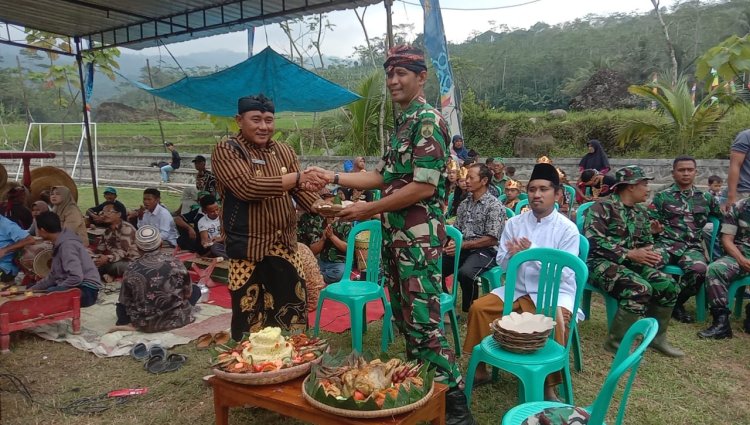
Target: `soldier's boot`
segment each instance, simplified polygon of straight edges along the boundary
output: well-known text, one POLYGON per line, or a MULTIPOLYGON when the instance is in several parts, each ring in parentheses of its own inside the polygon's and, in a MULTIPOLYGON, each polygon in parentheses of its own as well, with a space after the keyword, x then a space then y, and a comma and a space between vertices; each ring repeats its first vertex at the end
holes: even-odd
POLYGON ((745 333, 750 333, 750 304, 747 304, 745 308, 746 317, 743 323, 743 326, 745 333))
POLYGON ((646 316, 655 318, 658 321, 659 329, 656 336, 649 346, 662 354, 669 357, 684 357, 684 352, 678 348, 671 345, 667 340, 667 330, 671 319, 672 307, 664 307, 652 304, 648 307, 646 316))
POLYGON ((708 328, 697 333, 698 337, 706 339, 719 339, 732 338, 733 334, 730 323, 730 311, 728 308, 720 307, 712 307, 711 312, 713 319, 712 325, 708 328))
POLYGON ((621 308, 619 308, 614 318, 607 338, 603 345, 604 349, 612 353, 616 353, 619 347, 621 341, 627 331, 633 323, 640 319, 640 315, 627 311, 621 308))
POLYGON ((689 314, 687 312, 684 307, 684 303, 688 301, 691 296, 695 295, 693 291, 688 288, 684 288, 679 294, 676 303, 672 312, 672 318, 682 323, 694 323, 694 318, 689 314))
POLYGON ((464 391, 457 386, 448 391, 446 395, 446 425, 476 425, 476 423, 469 408, 464 391))

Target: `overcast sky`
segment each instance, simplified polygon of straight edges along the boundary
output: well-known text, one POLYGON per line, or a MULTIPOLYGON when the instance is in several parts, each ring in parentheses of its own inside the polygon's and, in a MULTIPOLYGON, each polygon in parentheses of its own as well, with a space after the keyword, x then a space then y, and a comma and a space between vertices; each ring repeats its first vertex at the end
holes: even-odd
MULTIPOLYGON (((574 20, 589 14, 606 15, 618 12, 646 12, 652 8, 651 0, 440 0, 446 35, 450 42, 463 42, 475 30, 482 32, 491 28, 489 21, 495 21, 497 25, 504 24, 511 28, 527 28, 540 21, 553 24, 574 20)), ((329 13, 329 20, 335 26, 322 43, 323 54, 345 58, 352 55, 354 47, 365 44, 363 32, 352 9, 329 13)), ((170 50, 176 56, 199 52, 226 49, 245 52, 247 48, 245 32, 239 32, 168 45, 170 50)), ((414 35, 422 32, 423 24, 421 7, 418 0, 395 0, 393 7, 393 24, 414 23, 414 35)), ((288 53, 289 48, 286 37, 276 24, 256 28, 254 52, 258 52, 269 45, 279 52, 288 53)), ((365 21, 370 37, 385 34, 386 16, 383 3, 368 7, 365 16, 365 21)), ((678 0, 662 0, 663 5, 671 7, 678 0)), ((142 50, 149 55, 159 51, 155 48, 142 50)))

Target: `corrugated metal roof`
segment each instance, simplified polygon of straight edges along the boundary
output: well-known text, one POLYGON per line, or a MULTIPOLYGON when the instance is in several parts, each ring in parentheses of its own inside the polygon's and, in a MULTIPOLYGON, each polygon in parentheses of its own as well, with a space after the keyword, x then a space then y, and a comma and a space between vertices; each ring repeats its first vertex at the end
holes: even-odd
POLYGON ((212 0, 137 0, 114 2, 110 0, 0 0, 0 21, 66 36, 77 37, 89 41, 88 46, 103 47, 124 46, 142 48, 155 45, 158 41, 173 42, 240 30, 249 26, 259 26, 299 17, 308 14, 321 13, 379 3, 383 0, 212 0))

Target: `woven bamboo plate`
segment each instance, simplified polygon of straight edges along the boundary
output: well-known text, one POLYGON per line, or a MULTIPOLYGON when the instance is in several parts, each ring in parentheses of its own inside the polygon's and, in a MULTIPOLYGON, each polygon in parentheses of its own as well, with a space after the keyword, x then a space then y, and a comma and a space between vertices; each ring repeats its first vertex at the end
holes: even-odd
POLYGON ((226 372, 217 368, 213 368, 214 375, 222 379, 232 382, 245 385, 264 385, 275 384, 290 381, 306 374, 310 371, 312 364, 317 364, 322 360, 323 356, 319 356, 318 358, 300 365, 269 372, 237 373, 226 372))
POLYGON ((305 389, 306 383, 309 378, 308 376, 302 384, 302 393, 305 400, 313 406, 323 411, 344 417, 365 419, 386 417, 398 415, 410 412, 421 407, 429 401, 434 391, 434 383, 427 394, 421 399, 413 403, 396 408, 375 410, 366 410, 368 411, 341 409, 327 405, 316 400, 306 393, 305 389))

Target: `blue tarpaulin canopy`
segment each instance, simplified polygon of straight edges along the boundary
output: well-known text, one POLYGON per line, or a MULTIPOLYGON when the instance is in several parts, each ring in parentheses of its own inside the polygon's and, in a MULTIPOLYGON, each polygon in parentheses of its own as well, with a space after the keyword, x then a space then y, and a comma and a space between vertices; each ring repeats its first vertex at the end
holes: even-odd
POLYGON ((358 95, 299 66, 267 47, 260 53, 232 67, 210 75, 198 77, 186 77, 170 85, 156 89, 135 81, 130 81, 136 86, 154 95, 168 100, 209 114, 221 116, 234 116, 237 111, 237 99, 243 96, 263 93, 274 101, 276 112, 288 111, 303 112, 319 112, 333 109, 360 99, 358 95))

